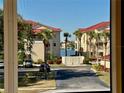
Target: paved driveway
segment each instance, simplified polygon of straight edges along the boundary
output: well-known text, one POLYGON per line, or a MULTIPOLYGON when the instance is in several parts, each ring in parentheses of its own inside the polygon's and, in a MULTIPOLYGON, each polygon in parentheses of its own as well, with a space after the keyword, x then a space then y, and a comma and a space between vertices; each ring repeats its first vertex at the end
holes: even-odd
POLYGON ((60 69, 62 70, 57 70, 56 77, 57 89, 105 89, 110 88, 100 80, 99 79, 93 71, 84 69, 60 69))

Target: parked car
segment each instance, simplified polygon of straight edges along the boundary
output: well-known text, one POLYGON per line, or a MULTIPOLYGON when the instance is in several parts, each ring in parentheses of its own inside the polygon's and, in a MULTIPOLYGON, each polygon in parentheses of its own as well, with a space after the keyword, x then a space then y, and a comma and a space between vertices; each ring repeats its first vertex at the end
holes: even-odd
POLYGON ((0 60, 0 68, 3 68, 4 66, 3 60, 0 60))
POLYGON ((31 59, 27 59, 29 60, 25 60, 23 63, 23 66, 26 67, 33 67, 32 61, 33 62, 31 59))
POLYGON ((50 68, 49 64, 45 63, 42 63, 40 66, 39 70, 40 72, 44 72, 46 69, 48 73, 49 71, 50 73, 50 68))

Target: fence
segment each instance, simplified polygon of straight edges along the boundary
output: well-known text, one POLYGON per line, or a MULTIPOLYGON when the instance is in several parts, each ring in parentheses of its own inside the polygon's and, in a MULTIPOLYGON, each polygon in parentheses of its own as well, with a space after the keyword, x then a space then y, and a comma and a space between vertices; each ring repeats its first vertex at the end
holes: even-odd
POLYGON ((62 63, 66 65, 67 66, 81 66, 79 65, 83 64, 84 56, 68 56, 66 57, 62 57, 62 63))

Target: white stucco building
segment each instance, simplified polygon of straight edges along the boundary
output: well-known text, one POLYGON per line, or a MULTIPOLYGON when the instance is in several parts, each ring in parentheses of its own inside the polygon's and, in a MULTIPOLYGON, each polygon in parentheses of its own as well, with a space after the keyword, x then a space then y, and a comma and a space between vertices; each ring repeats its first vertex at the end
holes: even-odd
MULTIPOLYGON (((92 26, 85 28, 81 28, 78 30, 82 33, 81 42, 81 48, 83 48, 83 51, 84 53, 89 52, 91 56, 98 57, 100 57, 110 55, 110 38, 107 37, 107 41, 106 50, 105 47, 105 38, 106 37, 102 36, 102 33, 106 32, 110 33, 110 22, 102 22, 97 24, 96 24, 92 26), (89 32, 94 32, 96 35, 101 34, 99 39, 96 39, 95 36, 90 40, 91 36, 90 37, 89 32)), ((75 42, 76 44, 76 51, 79 51, 79 41, 77 37, 76 38, 75 42)))
POLYGON ((45 50, 46 48, 46 52, 47 51, 51 54, 58 57, 60 56, 60 35, 61 29, 48 26, 37 23, 33 21, 26 21, 32 24, 33 28, 33 32, 35 33, 34 40, 32 48, 32 51, 31 56, 34 62, 37 62, 39 58, 40 59, 43 61, 44 61, 45 57, 45 50), (44 48, 46 47, 44 45, 42 40, 38 38, 37 37, 37 33, 42 31, 46 29, 50 29, 54 34, 53 38, 49 40, 49 44, 50 43, 48 47, 44 48))

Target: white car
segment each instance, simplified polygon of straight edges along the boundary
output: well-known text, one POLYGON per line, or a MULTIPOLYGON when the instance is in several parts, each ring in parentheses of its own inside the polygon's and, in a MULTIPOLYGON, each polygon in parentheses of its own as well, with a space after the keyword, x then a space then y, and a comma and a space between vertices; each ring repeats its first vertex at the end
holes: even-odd
POLYGON ((0 67, 3 67, 4 65, 3 60, 0 60, 0 67))
POLYGON ((32 60, 28 59, 30 60, 26 60, 23 62, 23 66, 26 67, 33 67, 32 62, 32 60))

